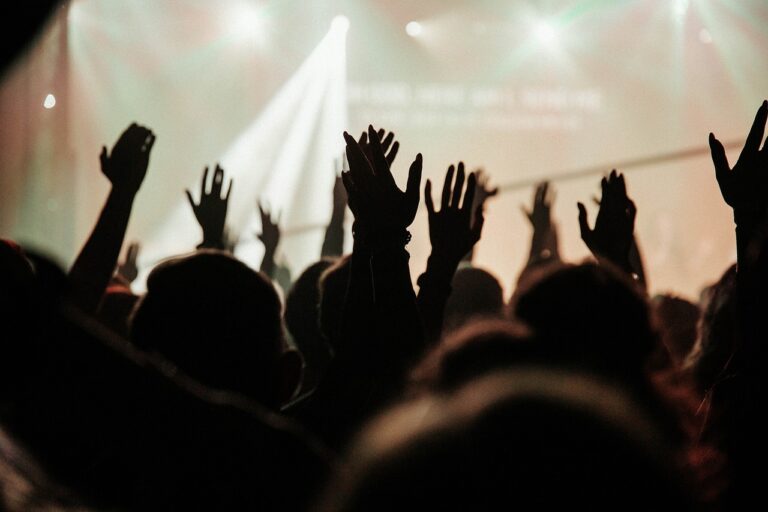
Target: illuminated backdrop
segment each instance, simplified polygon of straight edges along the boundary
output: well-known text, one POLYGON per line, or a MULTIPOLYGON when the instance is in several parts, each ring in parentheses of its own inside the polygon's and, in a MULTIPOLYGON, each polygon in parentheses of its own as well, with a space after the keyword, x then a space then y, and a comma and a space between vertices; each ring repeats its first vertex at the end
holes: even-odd
MULTIPOLYGON (((733 224, 719 194, 705 148, 709 130, 725 142, 743 139, 760 102, 768 95, 768 3, 760 0, 509 1, 398 0, 223 0, 76 0, 63 6, 43 35, 4 78, 2 89, 0 236, 11 237, 53 254, 67 266, 92 227, 109 185, 98 169, 98 154, 133 120, 151 127, 157 136, 148 176, 137 199, 127 238, 144 243, 140 263, 145 271, 161 259, 193 249, 200 236, 183 190, 197 190, 203 167, 220 162, 234 182, 229 221, 239 240, 237 254, 257 268, 261 257, 256 201, 262 198, 282 214, 284 237, 280 258, 297 274, 319 255, 323 226, 330 216, 335 161, 342 149, 341 129, 358 132, 370 123, 395 131, 402 145, 394 173, 403 184, 409 160, 419 151, 424 154, 425 176, 439 181, 448 165, 462 159, 470 168, 483 167, 506 191, 489 204, 484 235, 477 250, 477 263, 497 274, 508 292, 526 258, 530 231, 519 206, 530 201, 532 181, 551 178, 557 191, 555 210, 564 257, 575 261, 588 255, 578 233, 576 201, 598 194, 599 170, 647 159, 651 162, 626 169, 630 193, 638 206, 637 229, 653 291, 672 290, 693 297, 734 259, 733 224), (687 158, 664 158, 683 151, 687 158)), ((421 273, 429 248, 423 211, 412 228, 411 258, 413 274, 421 273)))

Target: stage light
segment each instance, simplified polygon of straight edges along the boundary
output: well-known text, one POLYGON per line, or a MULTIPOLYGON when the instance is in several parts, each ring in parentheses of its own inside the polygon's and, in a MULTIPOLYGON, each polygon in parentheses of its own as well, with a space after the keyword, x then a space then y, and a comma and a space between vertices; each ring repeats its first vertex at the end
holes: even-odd
POLYGON ((52 109, 56 104, 56 99, 54 95, 50 93, 45 97, 43 104, 44 108, 48 109, 52 109))
POLYGON ((412 37, 417 37, 422 34, 423 30, 422 25, 416 21, 412 21, 407 24, 405 29, 407 34, 412 37))
POLYGON ((259 41, 263 35, 264 26, 264 20, 261 8, 249 2, 241 1, 231 6, 228 11, 226 17, 227 31, 238 39, 242 40, 259 41))
POLYGON ((674 13, 675 20, 679 23, 683 22, 686 16, 689 6, 689 0, 676 0, 673 5, 674 13))
POLYGON ((551 23, 544 21, 540 21, 535 24, 533 32, 537 40, 544 45, 550 46, 556 43, 558 38, 558 34, 556 28, 551 23))
MULTIPOLYGON (((349 127, 347 108, 346 79, 346 31, 350 21, 339 15, 333 19, 325 36, 261 110, 253 113, 253 121, 242 130, 219 157, 211 160, 220 162, 234 183, 233 194, 228 206, 227 224, 234 232, 243 233, 235 251, 237 257, 253 268, 259 268, 263 253, 263 246, 253 233, 261 232, 260 219, 255 205, 257 200, 267 200, 274 211, 284 211, 281 245, 291 269, 303 269, 316 259, 316 248, 322 244, 325 226, 301 231, 302 226, 311 226, 331 211, 330 193, 333 185, 333 162, 344 150, 344 141, 340 134, 349 127)), ((167 254, 178 254, 195 245, 199 233, 192 219, 189 207, 179 194, 173 207, 162 223, 157 223, 152 232, 144 238, 143 252, 147 262, 158 261, 167 254)), ((134 286, 141 292, 148 268, 142 268, 142 272, 134 286)), ((193 189, 200 176, 191 175, 188 186, 193 189)))
POLYGON ((349 29, 350 23, 349 19, 343 15, 338 15, 334 17, 331 23, 331 29, 342 33, 346 33, 349 29))

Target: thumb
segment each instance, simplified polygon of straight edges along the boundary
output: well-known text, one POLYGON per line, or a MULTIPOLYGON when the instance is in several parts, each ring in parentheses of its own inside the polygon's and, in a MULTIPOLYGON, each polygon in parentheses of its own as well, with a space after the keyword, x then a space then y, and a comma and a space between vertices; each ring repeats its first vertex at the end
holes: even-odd
POLYGON ((722 185, 724 182, 730 169, 725 150, 721 142, 715 137, 713 133, 710 133, 709 138, 709 143, 711 151, 711 154, 715 169, 717 182, 722 185))
POLYGON ((405 192, 408 204, 413 209, 414 215, 418 206, 420 191, 420 185, 422 173, 422 156, 420 152, 410 167, 407 184, 405 192))

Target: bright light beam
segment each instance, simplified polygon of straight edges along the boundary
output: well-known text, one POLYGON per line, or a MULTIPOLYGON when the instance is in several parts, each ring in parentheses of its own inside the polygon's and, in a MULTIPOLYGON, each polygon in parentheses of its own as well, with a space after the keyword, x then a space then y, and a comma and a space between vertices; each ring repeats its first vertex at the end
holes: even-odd
POLYGON ((342 15, 338 15, 334 17, 331 23, 331 30, 337 31, 346 34, 350 26, 350 21, 346 16, 342 15))
MULTIPOLYGON (((253 268, 258 268, 263 254, 263 247, 256 237, 261 228, 256 206, 257 199, 265 199, 274 212, 282 211, 281 227, 288 232, 292 226, 309 224, 326 215, 330 216, 335 161, 343 150, 342 131, 347 128, 345 35, 349 24, 334 18, 330 31, 256 118, 229 147, 219 159, 229 178, 235 180, 228 210, 227 224, 232 233, 242 233, 235 255, 253 268)), ((165 223, 147 238, 141 274, 136 284, 138 292, 144 285, 147 272, 159 260, 191 249, 199 242, 200 234, 189 206, 180 196, 179 204, 169 214, 165 223)), ((290 267, 296 273, 318 258, 323 233, 319 232, 281 239, 281 252, 290 255, 290 267)), ((198 190, 200 177, 196 175, 187 188, 198 190)))

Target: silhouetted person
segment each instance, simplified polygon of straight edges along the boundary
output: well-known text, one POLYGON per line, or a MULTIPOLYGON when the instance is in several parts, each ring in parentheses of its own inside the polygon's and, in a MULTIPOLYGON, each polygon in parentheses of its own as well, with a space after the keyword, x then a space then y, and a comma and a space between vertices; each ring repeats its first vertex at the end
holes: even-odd
POLYGON ((476 320, 468 323, 457 330, 446 335, 440 344, 436 345, 413 370, 411 392, 416 393, 426 391, 446 392, 454 390, 476 378, 498 371, 545 360, 540 344, 532 336, 528 328, 521 323, 496 318, 476 320))
POLYGON ((367 427, 354 445, 338 478, 329 488, 319 511, 334 512, 410 510, 487 511, 503 509, 578 510, 608 511, 697 510, 679 455, 641 406, 611 386, 582 374, 562 373, 531 366, 471 383, 452 396, 434 395, 393 408, 367 427))
POLYGON ((302 356, 303 362, 303 369, 300 396, 315 389, 323 375, 332 356, 332 349, 320 330, 320 279, 324 272, 334 264, 335 259, 325 258, 308 267, 293 284, 286 298, 284 318, 288 330, 294 343, 302 356))
POLYGON ((699 390, 702 394, 708 392, 720 378, 724 377, 728 361, 735 349, 737 317, 736 292, 736 265, 734 264, 726 271, 716 283, 706 289, 702 295, 702 310, 699 328, 699 335, 686 361, 686 366, 691 372, 699 390))
POLYGON ((447 333, 474 319, 499 317, 503 316, 504 304, 503 293, 500 283, 490 272, 476 267, 462 267, 457 270, 451 282, 451 291, 445 306, 444 328, 447 333))
POLYGON ((56 289, 54 272, 40 261, 34 261, 33 289, 38 329, 28 328, 23 339, 4 339, 0 347, 0 423, 52 480, 72 490, 86 505, 105 510, 276 509, 303 510, 331 461, 321 446, 286 421, 237 396, 210 391, 163 360, 138 351, 68 302, 65 295, 46 297, 56 289))
POLYGON ((321 333, 330 345, 332 351, 340 341, 342 320, 350 274, 351 262, 351 255, 346 255, 340 258, 323 272, 319 279, 319 309, 319 325, 321 333))
POLYGON ((642 379, 648 358, 659 342, 651 326, 648 304, 625 275, 607 265, 586 263, 579 265, 563 265, 547 268, 525 288, 518 290, 513 313, 533 329, 537 337, 552 348, 554 354, 621 378, 642 379))
POLYGON ((154 269, 147 280, 147 291, 136 309, 131 328, 131 339, 139 348, 160 353, 187 374, 212 388, 242 393, 269 407, 275 408, 290 398, 299 382, 300 362, 283 357, 281 303, 272 283, 263 275, 252 270, 243 263, 222 252, 214 251, 200 251, 195 254, 163 263, 154 269))

